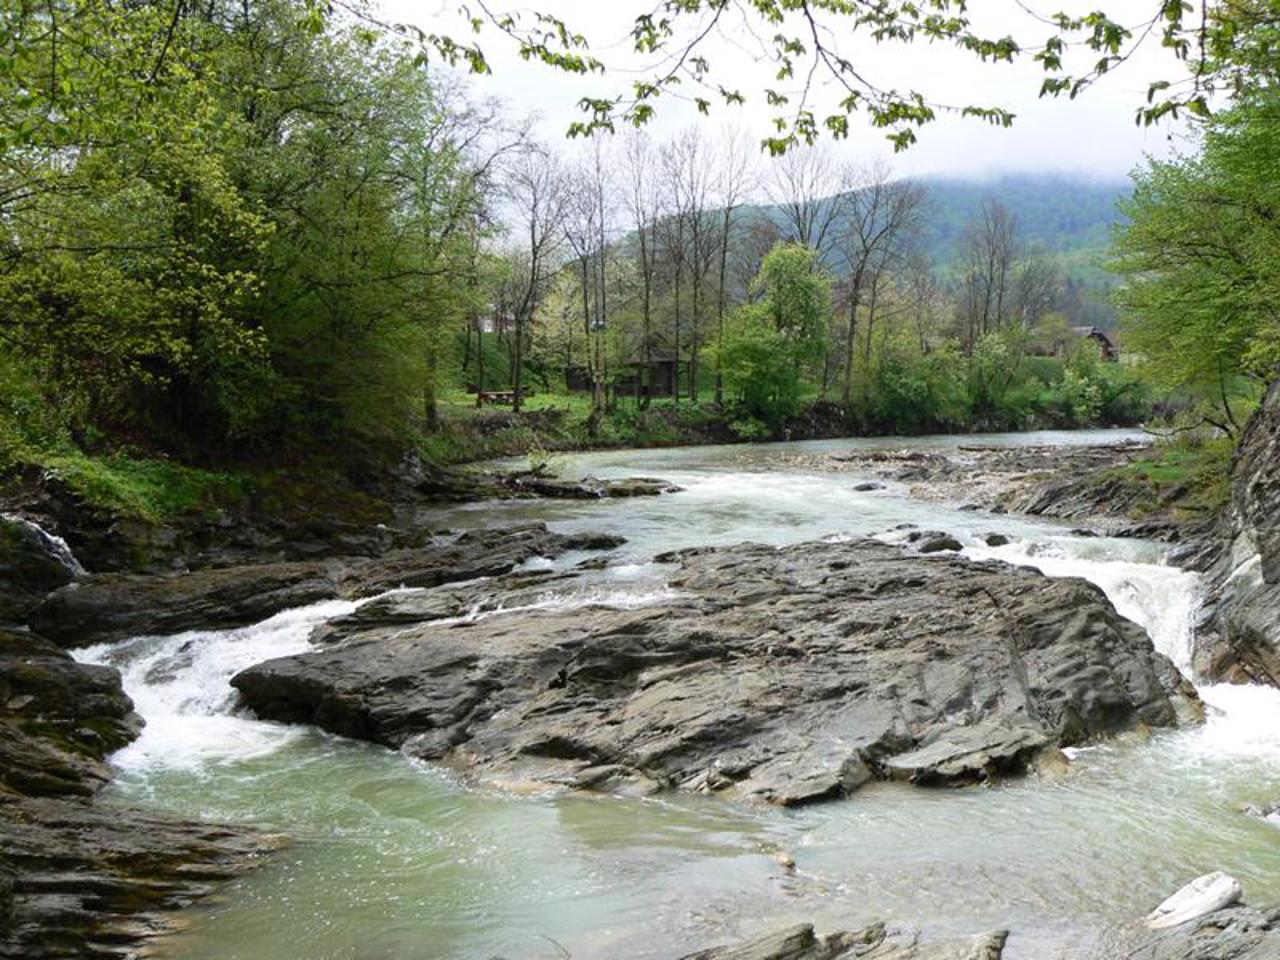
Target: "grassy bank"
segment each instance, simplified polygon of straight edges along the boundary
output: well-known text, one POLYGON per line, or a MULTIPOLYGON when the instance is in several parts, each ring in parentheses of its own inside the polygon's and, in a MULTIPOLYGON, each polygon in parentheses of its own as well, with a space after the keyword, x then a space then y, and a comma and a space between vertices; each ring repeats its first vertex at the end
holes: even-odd
POLYGON ((1136 494, 1135 519, 1166 517, 1177 520, 1190 520, 1211 517, 1226 506, 1230 495, 1230 468, 1235 445, 1232 437, 1206 438, 1191 436, 1159 443, 1152 455, 1109 470, 1109 478, 1117 479, 1136 494))

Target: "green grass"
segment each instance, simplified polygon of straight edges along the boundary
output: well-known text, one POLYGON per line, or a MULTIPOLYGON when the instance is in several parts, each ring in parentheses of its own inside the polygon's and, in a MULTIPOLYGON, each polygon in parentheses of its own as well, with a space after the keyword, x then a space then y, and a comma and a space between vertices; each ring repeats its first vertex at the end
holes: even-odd
POLYGON ((1217 437, 1198 441, 1173 442, 1161 445, 1155 455, 1114 469, 1114 475, 1147 488, 1151 494, 1151 513, 1166 508, 1178 516, 1188 517, 1212 514, 1226 505, 1230 495, 1229 474, 1234 445, 1231 437, 1217 437))
POLYGON ((120 455, 93 457, 77 452, 52 454, 42 458, 42 466, 61 479, 90 506, 147 522, 158 523, 214 508, 220 503, 243 496, 250 483, 242 474, 213 472, 160 459, 136 459, 120 455))

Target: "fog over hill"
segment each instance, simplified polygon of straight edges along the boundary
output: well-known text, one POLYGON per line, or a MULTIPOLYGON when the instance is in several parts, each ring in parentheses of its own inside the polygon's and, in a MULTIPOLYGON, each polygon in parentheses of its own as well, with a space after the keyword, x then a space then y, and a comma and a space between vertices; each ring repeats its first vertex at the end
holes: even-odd
MULTIPOLYGON (((1116 282, 1104 266, 1113 226, 1124 218, 1117 204, 1132 192, 1128 179, 1110 179, 1060 173, 1020 173, 978 178, 927 176, 914 178, 928 189, 929 204, 920 242, 942 279, 953 277, 962 254, 966 226, 980 216, 983 203, 990 198, 999 201, 1016 217, 1018 238, 1024 251, 1040 250, 1059 266, 1069 287, 1085 302, 1070 310, 1074 321, 1112 327, 1116 318, 1105 294, 1116 282)), ((768 217, 785 230, 786 219, 780 207, 762 204, 748 213, 768 217)), ((839 276, 844 270, 839 257, 829 257, 829 267, 839 276)))

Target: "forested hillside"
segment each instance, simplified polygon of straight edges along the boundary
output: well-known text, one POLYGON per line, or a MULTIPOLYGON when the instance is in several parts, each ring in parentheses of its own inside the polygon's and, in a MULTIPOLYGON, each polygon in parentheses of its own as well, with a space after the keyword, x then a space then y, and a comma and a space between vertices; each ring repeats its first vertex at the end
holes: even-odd
MULTIPOLYGON (((1013 174, 983 178, 919 177, 916 182, 927 192, 927 209, 919 228, 919 248, 942 277, 957 281, 964 270, 964 250, 967 228, 982 216, 983 204, 993 200, 1001 204, 1015 220, 1022 245, 1041 253, 1061 270, 1070 301, 1068 312, 1072 323, 1115 329, 1117 317, 1109 296, 1116 279, 1105 267, 1114 226, 1124 220, 1119 204, 1131 193, 1131 183, 1057 174, 1013 174)), ((784 228, 788 217, 783 204, 761 204, 750 211, 784 228)), ((838 277, 849 270, 842 257, 828 257, 827 265, 838 277)), ((846 229, 839 211, 833 211, 835 233, 846 229)))

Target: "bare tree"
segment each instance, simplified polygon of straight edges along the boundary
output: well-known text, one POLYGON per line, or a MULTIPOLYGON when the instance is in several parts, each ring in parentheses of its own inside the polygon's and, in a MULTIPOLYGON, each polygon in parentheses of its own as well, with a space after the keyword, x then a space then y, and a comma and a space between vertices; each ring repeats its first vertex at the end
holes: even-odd
POLYGON ((512 366, 513 409, 518 412, 523 405, 522 386, 525 343, 532 317, 551 280, 560 267, 559 254, 564 237, 563 226, 569 207, 570 194, 567 177, 558 159, 541 145, 531 144, 510 163, 505 177, 504 194, 511 208, 512 217, 521 245, 521 255, 513 263, 513 286, 515 294, 510 308, 513 327, 512 366))
POLYGON ((963 261, 965 269, 961 294, 962 321, 965 329, 967 346, 970 351, 979 338, 1002 327, 1006 321, 1009 307, 1013 266, 1017 256, 1017 218, 995 198, 984 200, 979 217, 966 228, 963 241, 964 247, 963 261))
POLYGON ((923 252, 917 250, 908 256, 903 273, 904 284, 909 300, 911 320, 922 354, 927 355, 931 349, 930 335, 934 328, 934 320, 942 295, 931 261, 923 252))
MULTIPOLYGON (((717 165, 718 171, 716 198, 720 206, 717 314, 717 348, 723 344, 725 316, 727 308, 727 278, 729 251, 735 235, 739 209, 754 186, 753 144, 740 129, 728 129, 723 137, 717 165)), ((715 401, 718 406, 723 400, 723 383, 718 353, 715 375, 715 401)))
MULTIPOLYGON (((657 260, 658 225, 662 209, 657 188, 655 164, 657 160, 656 152, 649 137, 640 130, 632 130, 624 141, 625 164, 630 186, 627 196, 627 204, 639 256, 639 278, 641 286, 641 325, 640 353, 643 366, 643 381, 647 387, 651 368, 652 328, 652 303, 657 260)), ((649 399, 646 390, 645 403, 649 399)))
MULTIPOLYGON (((687 273, 690 293, 688 381, 690 399, 698 398, 698 366, 706 301, 705 288, 718 248, 713 236, 715 221, 711 214, 714 186, 713 158, 708 144, 699 128, 690 126, 663 147, 664 168, 673 193, 678 236, 682 241, 679 252, 682 275, 687 273)), ((677 288, 677 315, 679 304, 677 288)))
POLYGON ((889 268, 904 255, 920 226, 927 208, 927 192, 921 185, 909 180, 894 180, 887 165, 875 163, 861 171, 857 178, 857 187, 848 194, 846 224, 841 236, 840 248, 848 271, 846 343, 843 400, 847 407, 851 402, 859 315, 865 303, 864 360, 869 359, 872 332, 875 322, 882 279, 889 268))
POLYGON ((849 187, 848 170, 836 161, 828 146, 820 145, 791 150, 773 161, 772 174, 766 183, 766 192, 770 200, 781 212, 785 221, 786 239, 810 247, 818 252, 820 261, 826 257, 835 241, 838 224, 843 216, 849 187))
POLYGON ((1040 248, 1031 248, 1022 256, 1015 269, 1012 316, 1026 329, 1032 329, 1048 313, 1058 308, 1062 297, 1064 282, 1061 269, 1040 248))

